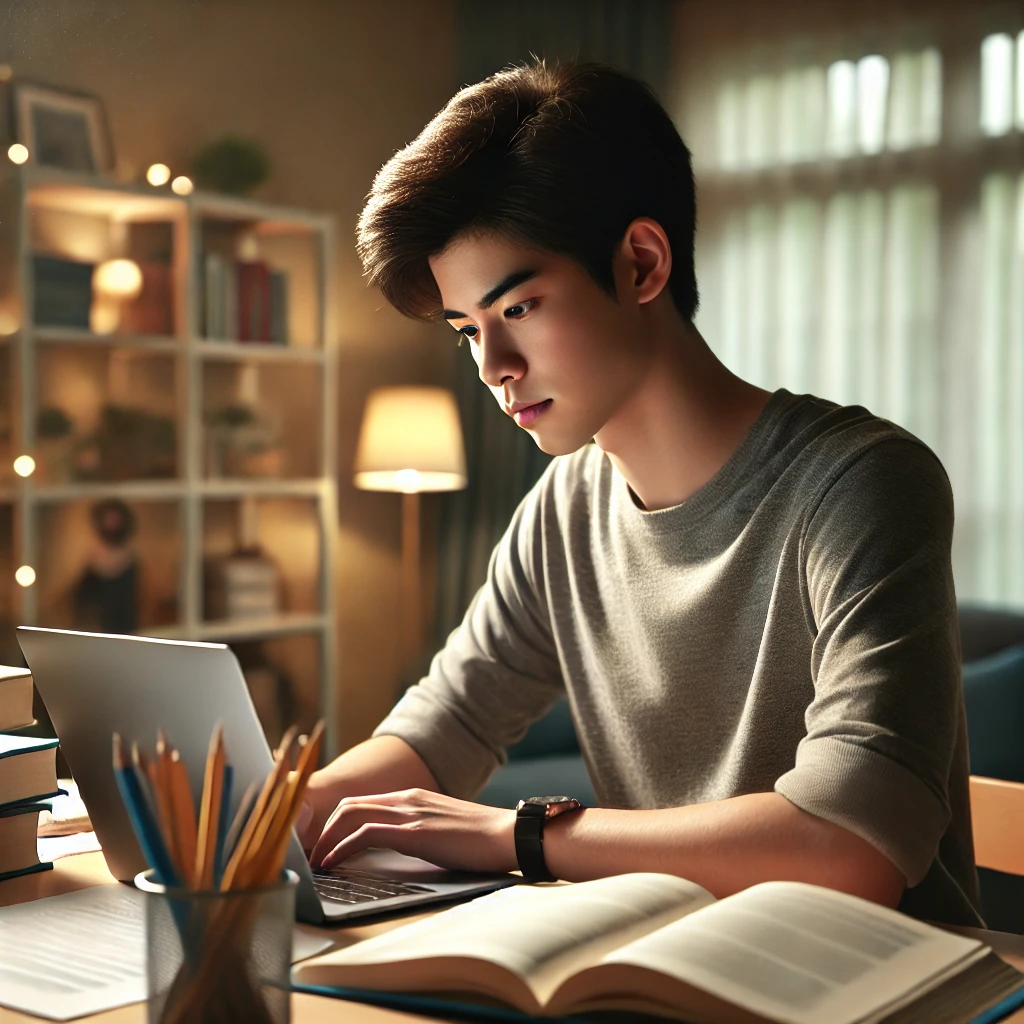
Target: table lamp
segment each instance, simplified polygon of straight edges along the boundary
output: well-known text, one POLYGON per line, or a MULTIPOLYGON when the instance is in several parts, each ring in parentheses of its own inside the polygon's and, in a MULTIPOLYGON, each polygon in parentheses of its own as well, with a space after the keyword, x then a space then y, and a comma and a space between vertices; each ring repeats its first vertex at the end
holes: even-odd
POLYGON ((420 652, 422 641, 422 626, 420 580, 420 492, 460 490, 467 484, 464 448, 457 405, 453 393, 443 388, 420 386, 394 386, 375 389, 368 396, 358 441, 353 483, 360 489, 399 492, 403 494, 402 535, 402 619, 404 670, 411 669, 420 652))

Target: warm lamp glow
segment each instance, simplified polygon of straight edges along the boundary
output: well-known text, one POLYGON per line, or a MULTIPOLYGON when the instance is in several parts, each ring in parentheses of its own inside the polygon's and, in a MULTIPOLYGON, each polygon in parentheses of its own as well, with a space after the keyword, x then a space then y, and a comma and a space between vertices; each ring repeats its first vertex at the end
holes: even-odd
POLYGON ((16 582, 21 586, 25 588, 32 586, 36 579, 36 575, 35 571, 31 566, 23 565, 17 569, 15 576, 16 582))
POLYGON ((114 259, 103 262, 95 269, 93 277, 93 288, 96 293, 122 299, 131 299, 138 295, 142 287, 142 274, 138 264, 128 259, 114 259))
POLYGON ((19 143, 15 143, 10 146, 7 152, 8 157, 11 162, 18 165, 23 164, 28 160, 29 154, 27 147, 19 143))
POLYGON ((458 412, 453 393, 444 389, 432 387, 388 387, 374 390, 368 397, 357 449, 354 480, 356 488, 411 493, 463 489, 467 482, 463 442, 458 412))
POLYGON ((171 172, 167 164, 160 163, 155 163, 148 168, 146 174, 146 178, 149 183, 154 186, 164 186, 170 179, 171 172))
POLYGON ((193 190, 193 183, 188 177, 183 175, 175 177, 171 183, 172 191, 179 195, 189 195, 193 190))
POLYGON ((16 474, 24 478, 31 476, 34 473, 36 466, 35 460, 29 455, 22 455, 14 460, 13 467, 16 474))
POLYGON ((9 310, 0 310, 0 336, 5 336, 13 334, 17 332, 19 328, 19 319, 14 313, 9 310))

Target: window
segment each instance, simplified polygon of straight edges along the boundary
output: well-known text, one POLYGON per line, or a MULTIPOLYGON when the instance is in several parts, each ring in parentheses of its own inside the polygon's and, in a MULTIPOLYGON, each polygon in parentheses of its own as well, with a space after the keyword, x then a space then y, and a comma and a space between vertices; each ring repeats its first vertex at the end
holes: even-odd
POLYGON ((909 429, 936 450, 951 478, 958 511, 953 556, 959 598, 1024 605, 1024 287, 1024 151, 1016 134, 1024 129, 1024 31, 979 32, 976 47, 945 52, 939 44, 875 46, 857 52, 848 38, 832 52, 794 55, 793 49, 724 55, 712 80, 715 102, 680 129, 706 143, 694 151, 699 194, 698 275, 703 298, 696 324, 728 367, 760 386, 814 393, 844 404, 861 404, 909 429), (968 125, 943 110, 962 111, 965 80, 978 90, 978 118, 968 125))

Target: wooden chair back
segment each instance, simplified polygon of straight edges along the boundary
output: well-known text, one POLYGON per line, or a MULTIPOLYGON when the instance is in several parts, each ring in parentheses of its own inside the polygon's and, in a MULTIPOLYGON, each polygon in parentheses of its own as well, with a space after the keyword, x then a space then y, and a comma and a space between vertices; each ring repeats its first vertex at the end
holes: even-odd
POLYGON ((969 779, 973 838, 976 865, 1014 875, 1024 875, 1024 784, 1015 782, 971 775, 969 779))

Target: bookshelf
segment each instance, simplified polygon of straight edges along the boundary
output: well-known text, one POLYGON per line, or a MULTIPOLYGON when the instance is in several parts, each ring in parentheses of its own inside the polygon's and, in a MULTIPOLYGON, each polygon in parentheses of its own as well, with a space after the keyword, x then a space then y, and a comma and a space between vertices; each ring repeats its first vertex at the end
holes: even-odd
MULTIPOLYGON (((287 685, 293 716, 308 728, 322 714, 328 723, 326 756, 336 753, 334 698, 337 661, 333 580, 336 522, 334 361, 336 332, 331 297, 334 260, 332 220, 318 213, 199 192, 179 197, 168 190, 9 164, 0 171, 0 658, 17 661, 16 623, 81 629, 72 595, 98 544, 90 518, 94 504, 107 498, 126 502, 135 518, 138 634, 168 638, 220 642, 234 645, 245 667, 257 654, 287 685), (276 275, 275 341, 207 335, 206 326, 240 323, 211 303, 260 303, 230 278, 214 292, 210 254, 235 275, 256 264, 276 275), (216 612, 210 584, 212 569, 254 546, 277 567, 274 610, 216 612), (112 259, 130 259, 143 270, 141 292, 132 298, 97 297, 97 274, 91 277, 92 307, 68 317, 66 304, 55 304, 52 264, 74 276, 112 259), (35 472, 23 478, 14 471, 14 459, 25 454, 35 459, 35 472), (100 300, 114 306, 113 320, 102 322, 95 308, 100 300), (17 569, 27 566, 36 574, 30 586, 16 581, 17 569)), ((264 721, 271 742, 276 730, 264 721)))

